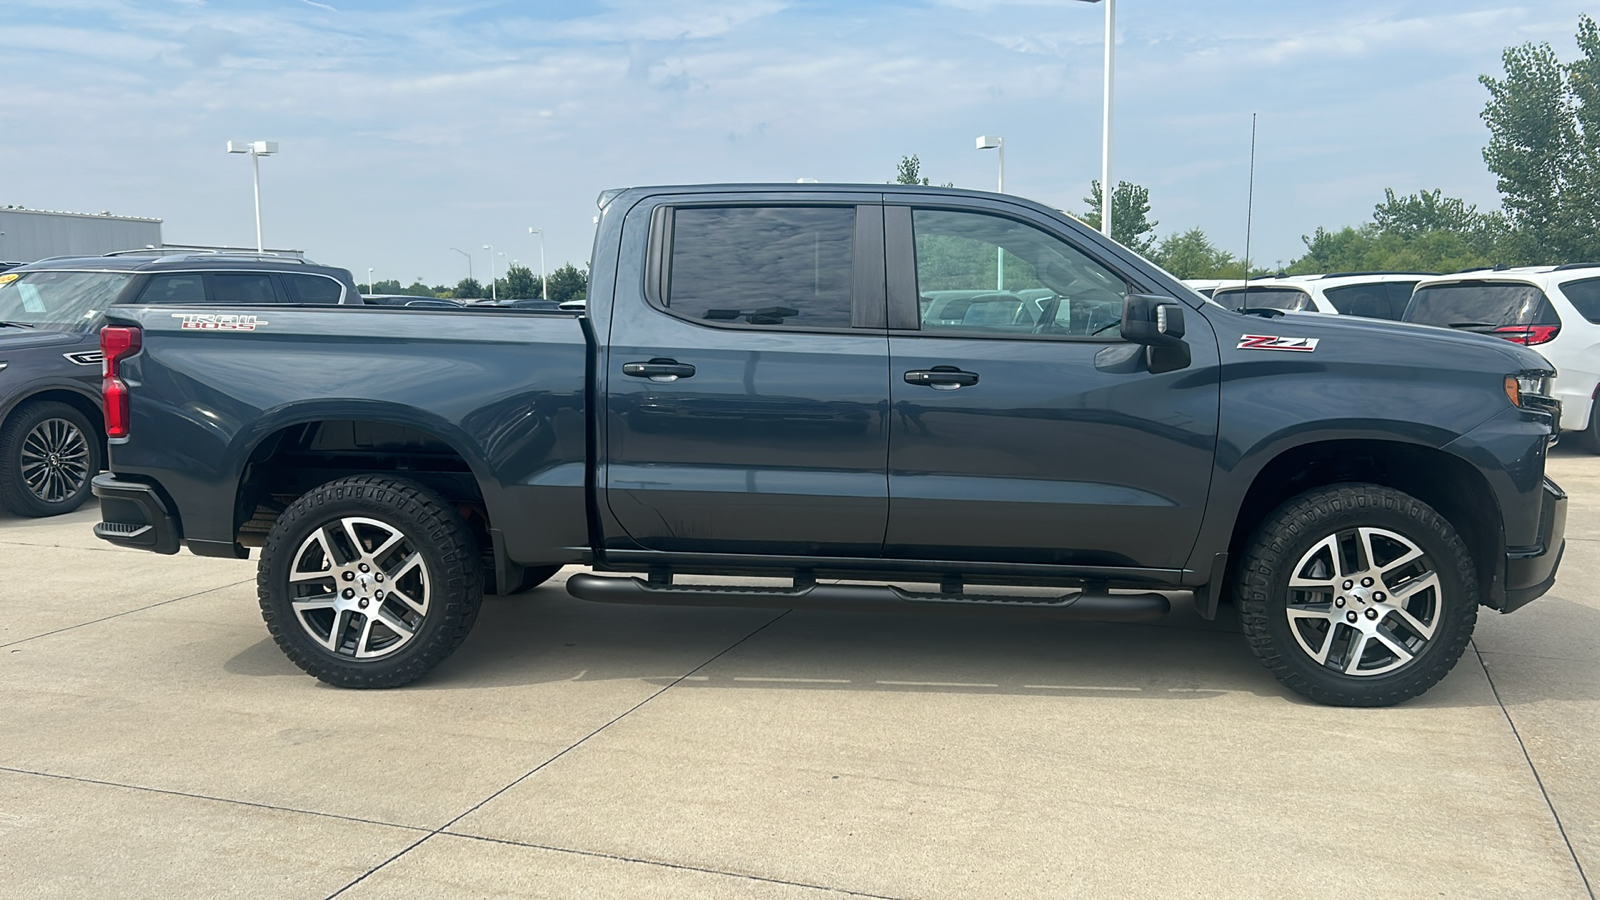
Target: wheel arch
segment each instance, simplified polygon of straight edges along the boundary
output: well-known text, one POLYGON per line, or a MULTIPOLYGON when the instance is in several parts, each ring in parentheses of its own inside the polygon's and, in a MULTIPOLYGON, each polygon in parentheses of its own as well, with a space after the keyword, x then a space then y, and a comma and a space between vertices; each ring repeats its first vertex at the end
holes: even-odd
POLYGON ((33 402, 62 402, 81 412, 88 420, 97 433, 104 460, 106 443, 104 417, 98 396, 75 384, 48 384, 43 386, 37 386, 28 392, 10 399, 5 407, 0 409, 0 428, 4 425, 16 411, 33 402))
POLYGON ((1480 601, 1489 604, 1504 580, 1505 540, 1501 510, 1489 483, 1471 463, 1442 449, 1411 443, 1370 439, 1342 439, 1306 443, 1283 450, 1256 473, 1237 510, 1228 546, 1228 583, 1233 585, 1236 566, 1247 542, 1270 513, 1291 498, 1312 489, 1338 483, 1366 482, 1385 486, 1407 493, 1432 507, 1452 524, 1465 542, 1480 579, 1480 601))

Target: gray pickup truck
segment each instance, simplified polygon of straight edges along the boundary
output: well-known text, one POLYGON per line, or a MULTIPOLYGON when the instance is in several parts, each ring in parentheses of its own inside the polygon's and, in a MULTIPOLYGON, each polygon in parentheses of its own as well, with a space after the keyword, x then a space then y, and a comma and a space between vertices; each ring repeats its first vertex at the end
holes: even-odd
POLYGON ((1563 547, 1566 496, 1543 473, 1557 405, 1546 395, 1551 369, 1534 351, 1492 338, 1351 318, 1222 309, 1134 254, 1054 210, 1010 196, 919 187, 719 185, 630 189, 602 194, 587 310, 115 306, 102 333, 112 470, 93 482, 103 507, 98 536, 121 546, 239 558, 260 547, 259 600, 269 632, 303 670, 336 686, 388 687, 420 678, 455 649, 473 624, 484 590, 527 590, 568 564, 593 567, 566 580, 571 595, 606 602, 866 609, 1130 621, 1166 616, 1171 592, 1187 592, 1204 617, 1236 601, 1251 650, 1289 688, 1327 704, 1387 705, 1421 694, 1448 672, 1465 649, 1480 607, 1510 613, 1550 588, 1563 547), (781 587, 685 584, 684 575, 782 577, 781 587), (1058 587, 1030 594, 991 586, 1058 587))

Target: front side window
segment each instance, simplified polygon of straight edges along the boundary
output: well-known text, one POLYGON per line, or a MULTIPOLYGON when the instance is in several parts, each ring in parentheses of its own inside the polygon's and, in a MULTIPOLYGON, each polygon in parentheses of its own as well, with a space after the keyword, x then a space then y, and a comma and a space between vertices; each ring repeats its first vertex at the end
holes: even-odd
POLYGON ((668 276, 662 304, 675 315, 709 324, 814 329, 852 327, 853 255, 856 213, 853 207, 693 207, 674 209, 668 276))
POLYGON ((919 209, 912 211, 921 326, 922 331, 1003 335, 1050 335, 1119 340, 1120 322, 1129 287, 1121 277, 1062 240, 1036 227, 1005 218, 979 213, 919 209))
POLYGON ((290 302, 308 304, 338 304, 344 291, 338 281, 319 275, 292 273, 284 273, 279 276, 284 280, 290 302))
POLYGON ((221 304, 256 305, 277 303, 277 298, 270 275, 265 273, 215 273, 211 275, 212 301, 221 304))
POLYGON ((0 276, 0 322, 59 330, 86 331, 127 286, 132 276, 124 273, 35 271, 31 272, 11 272, 0 276))
POLYGON ((140 296, 140 303, 151 305, 186 304, 204 304, 206 300, 202 273, 176 273, 153 276, 149 281, 140 296))

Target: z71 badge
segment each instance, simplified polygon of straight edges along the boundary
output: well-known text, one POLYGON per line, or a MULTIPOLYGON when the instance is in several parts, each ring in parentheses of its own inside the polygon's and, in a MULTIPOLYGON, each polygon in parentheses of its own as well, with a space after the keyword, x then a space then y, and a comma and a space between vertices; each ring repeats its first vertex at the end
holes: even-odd
POLYGON ((1236 349, 1271 350, 1302 352, 1314 352, 1320 339, 1314 338, 1246 334, 1241 337, 1236 349))
POLYGON ((255 315, 211 314, 191 314, 175 313, 171 315, 182 320, 180 328, 184 330, 236 331, 252 331, 270 324, 265 320, 260 319, 255 315))

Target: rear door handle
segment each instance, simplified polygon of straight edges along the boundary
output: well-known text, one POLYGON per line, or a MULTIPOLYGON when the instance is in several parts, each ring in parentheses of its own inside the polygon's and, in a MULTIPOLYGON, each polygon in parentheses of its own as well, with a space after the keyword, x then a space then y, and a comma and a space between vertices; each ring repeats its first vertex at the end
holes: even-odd
POLYGON ((979 382, 978 374, 964 371, 954 366, 936 366, 929 370, 912 370, 904 373, 904 381, 909 384, 929 386, 937 390, 954 390, 961 387, 974 385, 979 382))
POLYGON ((655 358, 645 362, 633 362, 625 363, 622 368, 623 374, 628 376, 648 378, 653 381, 661 383, 669 383, 682 378, 692 377, 696 371, 694 365, 681 363, 669 358, 655 358))

